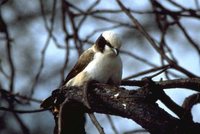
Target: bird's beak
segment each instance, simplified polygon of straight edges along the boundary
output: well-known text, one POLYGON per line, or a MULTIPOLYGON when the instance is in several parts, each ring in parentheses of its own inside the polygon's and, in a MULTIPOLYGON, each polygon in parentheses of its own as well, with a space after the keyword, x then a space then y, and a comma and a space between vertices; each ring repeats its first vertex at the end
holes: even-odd
POLYGON ((116 54, 114 55, 118 55, 119 54, 119 50, 115 48, 112 48, 112 51, 116 54))

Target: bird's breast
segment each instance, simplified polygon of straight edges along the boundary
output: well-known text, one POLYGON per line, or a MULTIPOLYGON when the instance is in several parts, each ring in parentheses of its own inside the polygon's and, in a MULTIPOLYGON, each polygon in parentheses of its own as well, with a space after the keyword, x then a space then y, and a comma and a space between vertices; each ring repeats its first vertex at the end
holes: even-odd
MULTIPOLYGON (((107 54, 102 54, 104 53, 97 52, 94 56, 94 58, 83 71, 87 73, 91 79, 96 80, 102 83, 106 83, 114 73, 120 73, 122 66, 121 60, 119 56, 115 56, 107 54)), ((121 79, 120 77, 119 79, 121 79)))

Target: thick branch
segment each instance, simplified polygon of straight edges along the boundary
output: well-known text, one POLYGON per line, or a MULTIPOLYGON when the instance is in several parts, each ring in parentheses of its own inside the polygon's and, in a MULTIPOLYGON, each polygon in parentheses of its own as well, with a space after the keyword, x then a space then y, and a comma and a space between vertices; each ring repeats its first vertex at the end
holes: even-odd
MULTIPOLYGON (((171 133, 171 134, 176 133, 185 133, 197 130, 200 131, 200 125, 195 123, 187 124, 186 122, 182 122, 178 119, 173 117, 166 112, 162 109, 155 103, 156 99, 151 90, 148 85, 141 88, 137 91, 132 91, 114 87, 107 85, 102 85, 98 84, 100 85, 95 86, 90 89, 88 97, 90 104, 92 108, 91 110, 85 109, 86 112, 95 112, 99 113, 115 115, 131 119, 135 121, 148 131, 152 133, 166 134, 171 133)), ((66 103, 71 103, 70 99, 71 100, 75 100, 79 102, 82 100, 82 89, 74 87, 69 89, 64 88, 64 93, 66 97, 69 101, 66 103)), ((76 106, 80 108, 80 105, 76 106)), ((153 88, 153 86, 150 87, 153 88)), ((194 133, 196 132, 191 132, 194 133)))

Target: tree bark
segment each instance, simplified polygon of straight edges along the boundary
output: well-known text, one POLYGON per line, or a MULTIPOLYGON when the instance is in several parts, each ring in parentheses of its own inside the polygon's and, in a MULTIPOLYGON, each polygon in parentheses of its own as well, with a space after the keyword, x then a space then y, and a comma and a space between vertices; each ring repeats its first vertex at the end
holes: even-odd
MULTIPOLYGON (((88 95, 88 99, 92 109, 88 109, 82 105, 82 89, 77 87, 73 87, 69 88, 63 87, 62 91, 65 96, 67 100, 64 105, 68 105, 72 103, 76 104, 73 106, 75 109, 79 108, 87 113, 94 112, 119 116, 131 119, 141 125, 145 129, 151 133, 158 134, 187 134, 191 133, 195 134, 200 131, 200 124, 189 121, 179 119, 172 116, 164 110, 158 106, 156 102, 159 97, 154 91, 158 90, 154 88, 159 88, 153 83, 149 83, 142 87, 137 90, 128 90, 124 88, 120 88, 102 84, 96 84, 89 87, 88 95), (75 101, 80 103, 73 103, 75 101)), ((62 120, 64 125, 65 120, 62 120)), ((68 108, 67 106, 63 108, 68 108)), ((60 129, 64 129, 64 127, 60 129)))

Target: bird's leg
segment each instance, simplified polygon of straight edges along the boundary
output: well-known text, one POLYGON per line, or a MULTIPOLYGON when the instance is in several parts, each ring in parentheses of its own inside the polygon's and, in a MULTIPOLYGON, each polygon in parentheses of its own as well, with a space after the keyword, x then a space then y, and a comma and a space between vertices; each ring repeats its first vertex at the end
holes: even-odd
POLYGON ((91 109, 88 99, 88 94, 89 82, 87 82, 83 87, 83 104, 89 109, 91 109))
POLYGON ((86 82, 83 87, 83 104, 89 109, 91 109, 91 107, 88 100, 88 90, 90 87, 91 86, 96 83, 97 83, 99 82, 95 80, 91 80, 87 82, 86 82))
MULTIPOLYGON (((93 83, 97 83, 97 82, 93 80, 94 81, 87 82, 83 87, 83 104, 89 109, 91 109, 91 107, 88 100, 88 91, 89 85, 91 85, 93 83)), ((99 122, 97 120, 93 112, 92 113, 88 113, 89 116, 92 122, 95 126, 99 132, 101 134, 105 134, 105 133, 99 122)))

